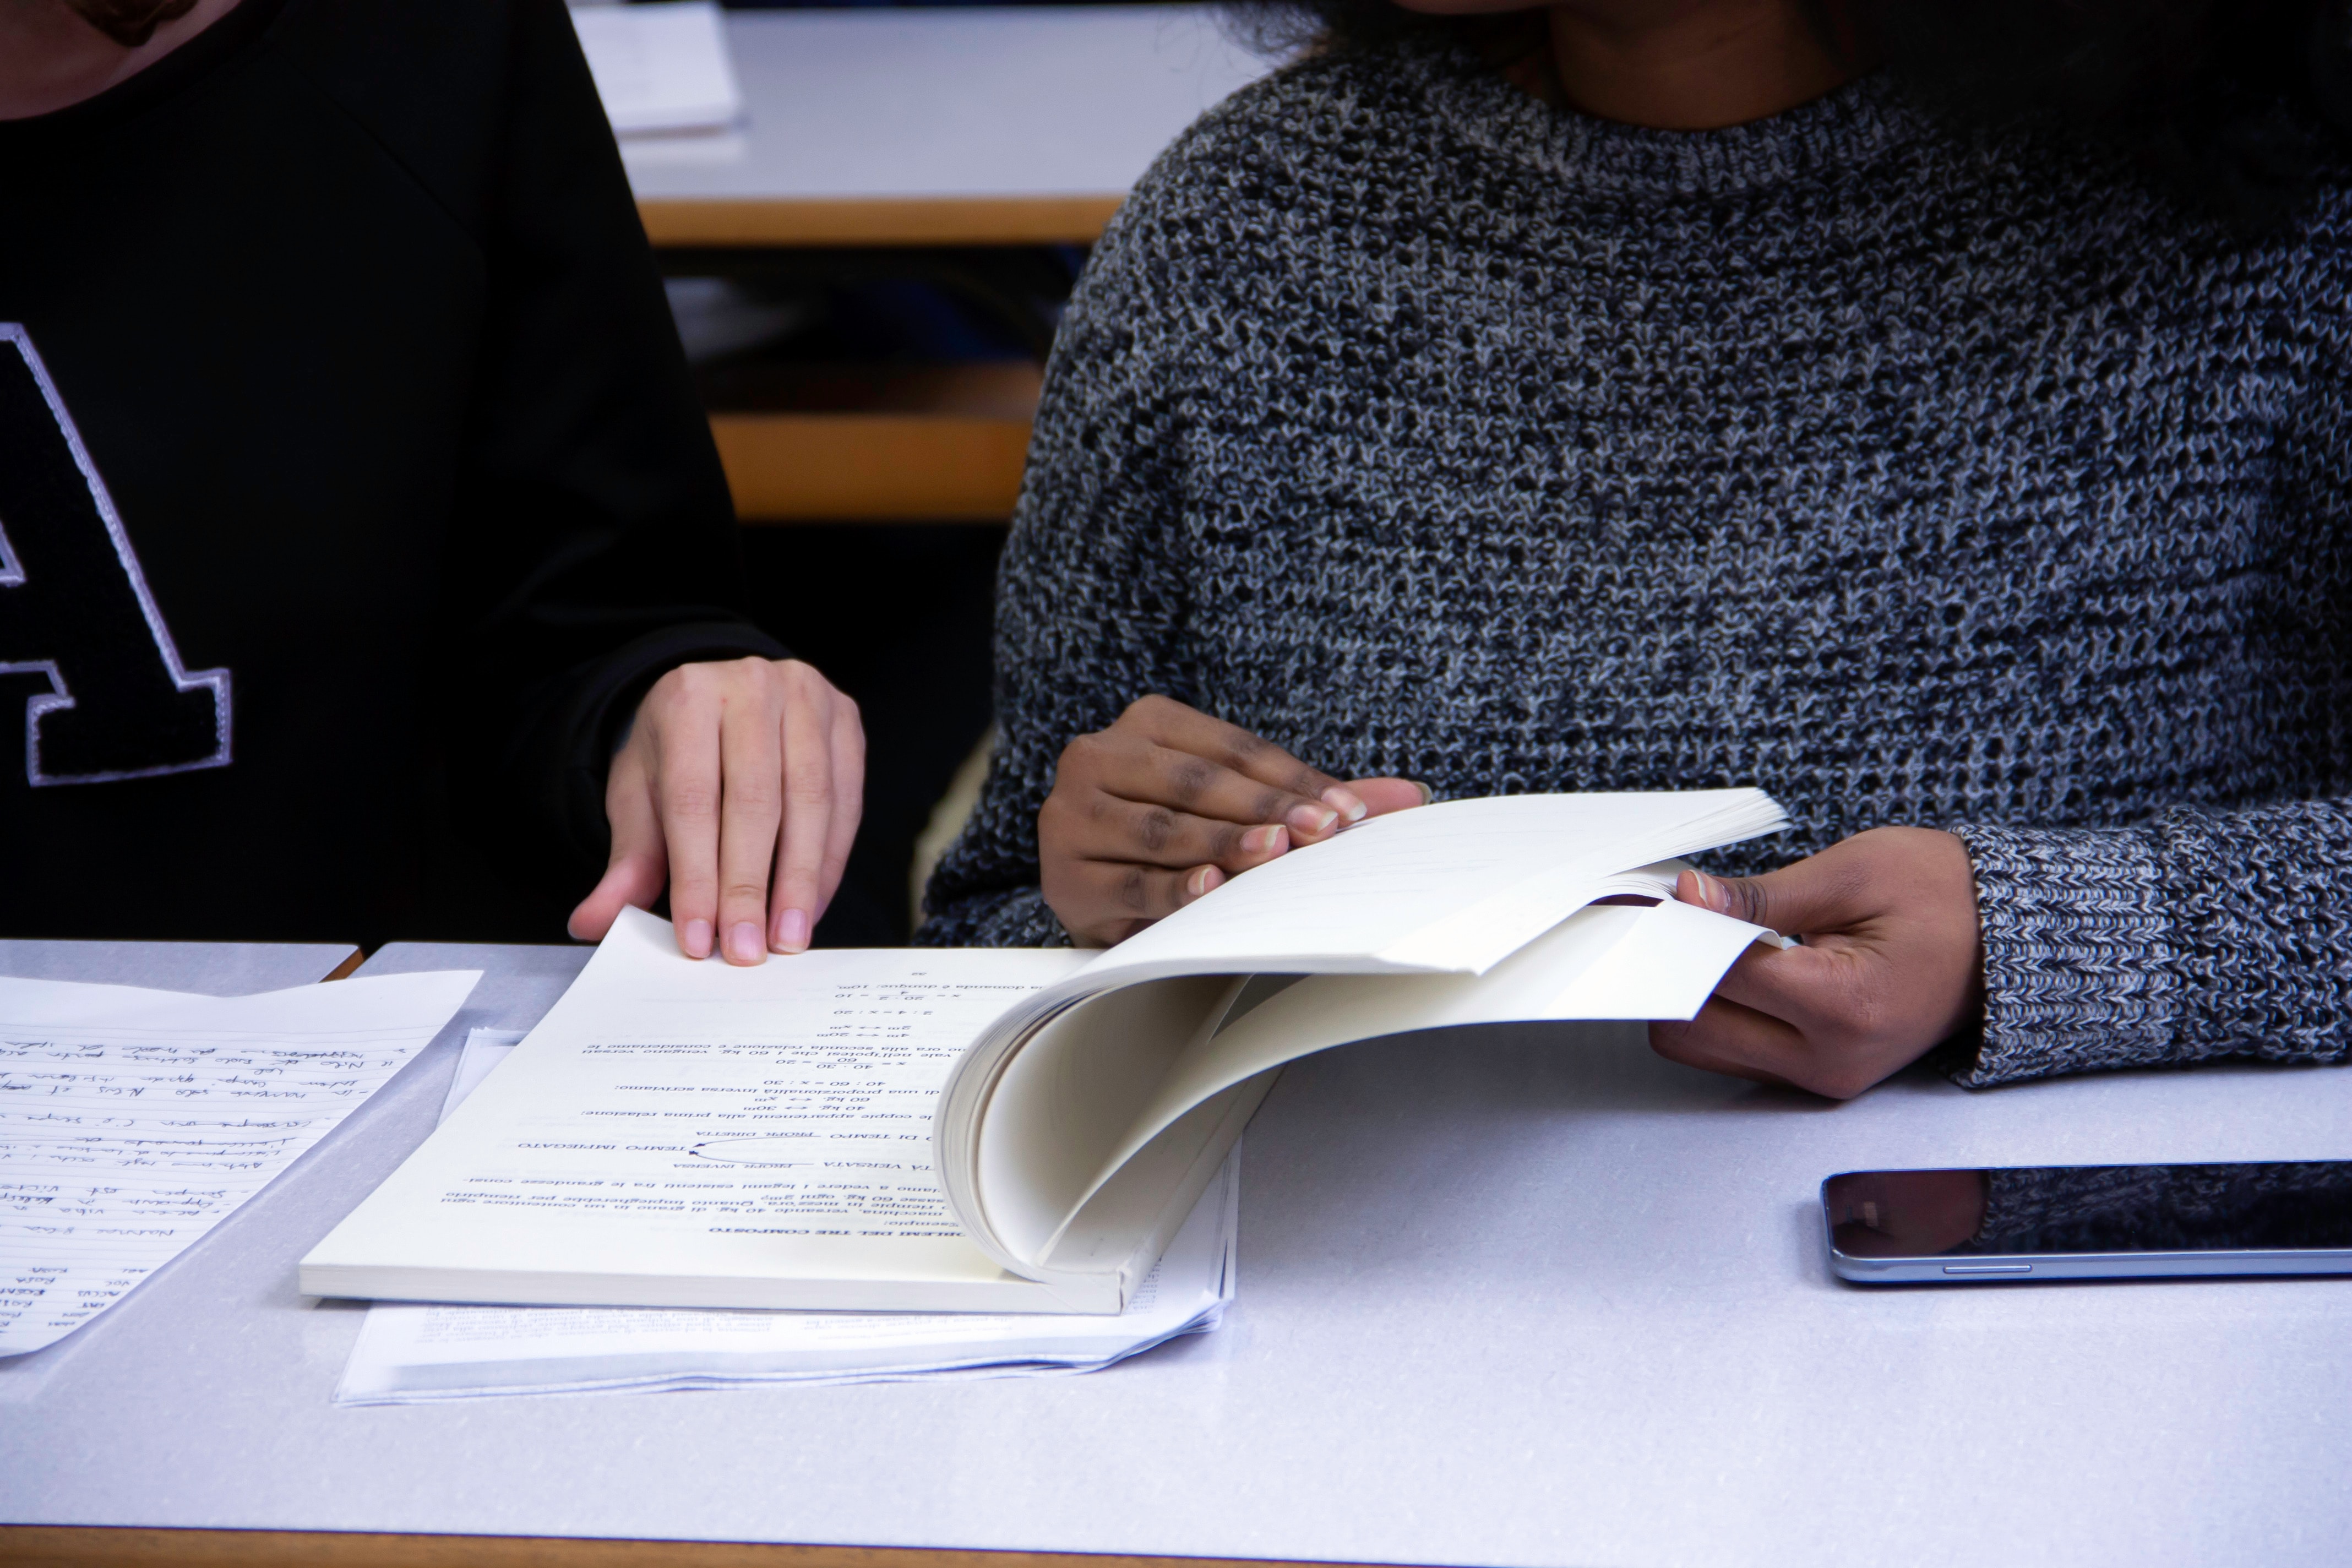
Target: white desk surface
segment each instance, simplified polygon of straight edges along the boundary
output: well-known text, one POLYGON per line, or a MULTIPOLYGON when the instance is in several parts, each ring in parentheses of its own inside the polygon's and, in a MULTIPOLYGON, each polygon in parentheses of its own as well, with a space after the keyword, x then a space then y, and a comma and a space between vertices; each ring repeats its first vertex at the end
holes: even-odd
POLYGON ((358 951, 349 944, 280 944, 247 942, 132 942, 0 939, 0 977, 125 983, 152 988, 229 996, 297 986, 321 981, 358 951))
POLYGON ((425 1132, 466 1026, 529 1024, 583 961, 579 950, 394 947, 369 972, 479 964, 491 973, 449 1034, 331 1139, 208 1240, 75 1338, 0 1368, 0 1517, 11 1521, 617 1536, 1493 1564, 2338 1563, 2352 1534, 2352 1280, 1855 1289, 1828 1276, 1814 1217, 1814 1184, 1832 1170, 1865 1165, 2352 1155, 2352 1071, 2242 1068, 2103 1077, 1971 1094, 1914 1074, 1843 1108, 1711 1078, 1657 1060, 1631 1040, 1570 1049, 1533 1029, 1412 1037, 1339 1050, 1292 1068, 1248 1134, 1240 1296, 1224 1329, 1087 1377, 558 1399, 339 1411, 328 1400, 358 1324, 358 1309, 296 1295, 295 1259, 425 1132))
POLYGON ((727 34, 747 106, 746 124, 733 133, 629 139, 623 152, 637 196, 656 200, 782 200, 1124 195, 1160 151, 1203 110, 1272 65, 1226 38, 1207 5, 1087 5, 730 13, 727 34))

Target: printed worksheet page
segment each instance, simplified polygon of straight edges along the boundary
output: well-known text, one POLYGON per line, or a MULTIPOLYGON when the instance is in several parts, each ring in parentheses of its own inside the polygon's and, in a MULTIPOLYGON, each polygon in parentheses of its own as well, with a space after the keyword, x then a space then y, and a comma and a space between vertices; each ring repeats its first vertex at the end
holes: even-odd
POLYGON ((303 1288, 317 1292, 425 1300, 908 1310, 1044 1310, 1036 1285, 1003 1273, 966 1238, 947 1207, 932 1168, 931 1112, 949 1067, 999 1010, 1084 963, 1082 953, 1034 950, 822 950, 747 969, 682 958, 666 922, 633 910, 552 1011, 427 1142, 303 1261, 303 1288))
POLYGON ((63 982, 0 979, 0 1356, 32 1352, 68 1334, 204 1236, 313 1145, 430 1042, 463 1004, 479 975, 471 971, 355 979, 231 999, 63 982))

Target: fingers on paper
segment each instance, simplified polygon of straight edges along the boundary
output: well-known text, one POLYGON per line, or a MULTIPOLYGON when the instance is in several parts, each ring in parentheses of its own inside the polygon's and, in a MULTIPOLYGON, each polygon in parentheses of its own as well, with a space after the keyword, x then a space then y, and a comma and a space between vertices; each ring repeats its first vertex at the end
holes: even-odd
POLYGON ((606 809, 611 830, 611 849, 606 871, 566 921, 569 934, 581 941, 601 941, 625 906, 650 907, 661 893, 667 873, 667 859, 657 811, 642 754, 625 748, 614 763, 606 791, 606 809))
POLYGON ((1107 734, 1136 737, 1151 743, 1159 753, 1177 753, 1182 760, 1180 770, 1167 774, 1165 786, 1179 793, 1165 803, 1249 822, 1285 822, 1302 836, 1316 837, 1366 815, 1365 803, 1341 781, 1303 763, 1263 736, 1156 694, 1132 702, 1107 734), (1307 816, 1294 822, 1289 815, 1302 806, 1315 808, 1311 816, 1328 824, 1321 828, 1309 828, 1307 816), (1234 791, 1234 779, 1261 786, 1266 795, 1234 791), (1211 807, 1207 792, 1214 790, 1223 810, 1211 807), (1199 796, 1198 803, 1182 797, 1186 792, 1199 796))
POLYGON ((1428 804, 1434 796, 1428 784, 1402 777, 1381 776, 1348 781, 1343 786, 1364 803, 1367 817, 1379 816, 1428 804))
POLYGON ((1226 875, 1216 866, 1206 865, 1179 869, 1110 861, 1087 860, 1066 863, 1048 875, 1061 884, 1046 890, 1053 908, 1093 911, 1093 919, 1082 918, 1071 934, 1084 943, 1116 944, 1223 884, 1226 875))
POLYGON ((638 722, 644 734, 632 733, 632 746, 644 742, 650 752, 654 798, 669 863, 672 921, 682 952, 698 959, 713 952, 718 921, 722 762, 719 694, 706 666, 685 666, 664 676, 641 705, 638 722))
POLYGON ((770 952, 796 952, 809 944, 816 920, 837 889, 859 818, 864 762, 863 730, 856 704, 801 661, 749 658, 684 665, 662 677, 640 705, 629 742, 616 758, 606 806, 614 832, 615 863, 575 919, 576 935, 617 915, 616 889, 626 887, 625 902, 649 902, 667 875, 673 922, 681 951, 698 959, 717 951, 731 963, 759 963, 770 952))
POLYGON ((1685 869, 1677 879, 1676 898, 1786 935, 1838 929, 1869 914, 1867 868, 1854 860, 1824 852, 1754 878, 1722 878, 1685 869))
POLYGON ((1213 863, 1233 873, 1260 864, 1290 847, 1291 833, 1280 824, 1247 824, 1197 816, 1156 804, 1146 804, 1098 790, 1081 798, 1050 797, 1041 816, 1041 828, 1065 852, 1085 859, 1125 862, 1174 868, 1213 863))
POLYGON ((863 747, 855 705, 804 663, 782 660, 772 671, 772 701, 781 742, 782 809, 779 832, 767 841, 763 860, 772 857, 775 873, 772 895, 755 907, 764 913, 765 945, 785 954, 806 950, 817 921, 835 888, 858 816, 857 788, 862 787, 863 747), (855 758, 839 754, 855 731, 855 758), (845 776, 855 778, 849 794, 843 793, 845 776))
POLYGON ((866 749, 861 713, 856 702, 843 694, 834 710, 830 753, 835 793, 819 876, 818 900, 812 919, 821 919, 839 888, 861 819, 866 749))

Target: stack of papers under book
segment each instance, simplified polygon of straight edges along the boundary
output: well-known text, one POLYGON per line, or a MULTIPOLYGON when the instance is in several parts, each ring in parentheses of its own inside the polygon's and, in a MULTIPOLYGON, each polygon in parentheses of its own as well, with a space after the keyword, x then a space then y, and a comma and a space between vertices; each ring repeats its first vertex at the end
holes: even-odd
MULTIPOLYGON (((1176 1337, 1215 1330, 1234 1293, 1239 1185, 1237 1151, 1127 1308, 1118 1316, 802 1312, 780 1310, 379 1304, 371 1309, 336 1394, 338 1404, 404 1404, 520 1394, 677 1391, 759 1385, 1004 1376, 1094 1371, 1176 1337)), ((519 1033, 477 1029, 469 1037, 443 1110, 444 1118, 511 1049, 519 1033)))

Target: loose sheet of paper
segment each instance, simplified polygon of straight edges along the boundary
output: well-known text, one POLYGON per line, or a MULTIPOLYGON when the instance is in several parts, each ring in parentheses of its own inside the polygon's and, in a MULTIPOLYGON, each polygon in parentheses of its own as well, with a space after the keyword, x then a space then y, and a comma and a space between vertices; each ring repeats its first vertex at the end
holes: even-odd
MULTIPOLYGON (((336 1394, 341 1405, 404 1404, 531 1393, 649 1392, 786 1383, 808 1384, 1030 1374, 1097 1370, 1179 1336, 1215 1330, 1236 1286, 1238 1150, 1118 1316, 1012 1314, 859 1314, 738 1310, 381 1304, 372 1306, 336 1394)), ((471 1030, 442 1110, 443 1120, 513 1050, 520 1031, 471 1030)))
POLYGON ((575 6, 572 16, 613 130, 619 135, 719 130, 740 118, 742 102, 727 45, 719 7, 707 0, 674 0, 670 3, 575 6))
POLYGON ((528 1031, 486 1027, 469 1029, 436 1123, 446 1121, 456 1109, 508 1057, 525 1036, 528 1031))
POLYGON ((431 1041, 473 990, 478 971, 362 978, 232 999, 63 982, 0 979, 0 1354, 22 1354, 63 1338, 205 1235, 320 1140, 431 1041))
POLYGON ((824 950, 749 969, 682 959, 665 921, 630 910, 554 1010, 446 1124, 303 1261, 305 1288, 317 1293, 492 1302, 578 1303, 583 1278, 602 1305, 992 1310, 1053 1310, 1058 1302, 1045 1288, 1006 1274, 966 1238, 944 1203, 931 1162, 931 1111, 943 1078, 968 1041, 1002 1007, 1083 963, 1083 953, 1034 950, 824 950), (430 1289, 383 1288, 393 1278, 433 1281, 430 1289))

